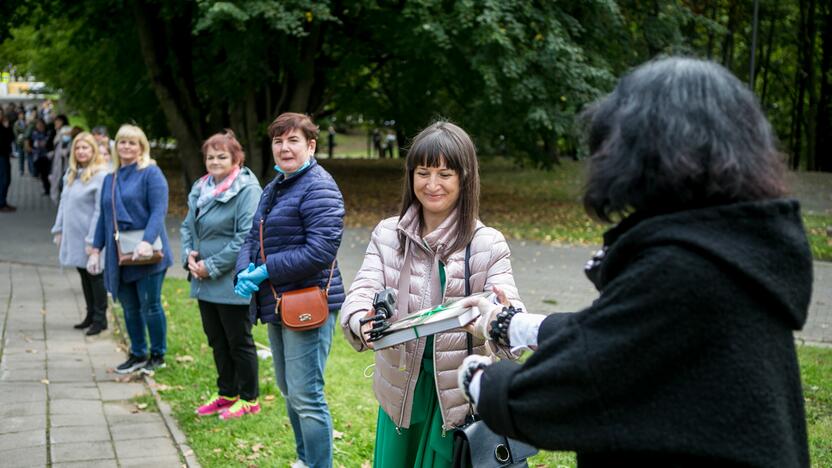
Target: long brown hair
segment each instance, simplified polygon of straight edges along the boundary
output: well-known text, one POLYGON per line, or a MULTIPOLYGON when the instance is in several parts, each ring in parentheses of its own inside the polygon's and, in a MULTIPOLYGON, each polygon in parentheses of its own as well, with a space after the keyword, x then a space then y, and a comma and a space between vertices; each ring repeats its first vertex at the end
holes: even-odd
MULTIPOLYGON (((468 134, 460 127, 447 121, 442 120, 433 123, 421 131, 413 140, 406 159, 403 193, 399 217, 403 217, 409 208, 414 204, 420 205, 420 224, 424 222, 422 218, 420 201, 416 198, 413 186, 414 173, 417 166, 440 167, 442 163, 459 175, 460 185, 460 195, 455 208, 459 211, 457 237, 449 247, 448 254, 464 248, 473 237, 479 215, 479 205, 480 185, 476 149, 468 134)), ((405 237, 403 233, 399 233, 400 253, 404 254, 405 237)))

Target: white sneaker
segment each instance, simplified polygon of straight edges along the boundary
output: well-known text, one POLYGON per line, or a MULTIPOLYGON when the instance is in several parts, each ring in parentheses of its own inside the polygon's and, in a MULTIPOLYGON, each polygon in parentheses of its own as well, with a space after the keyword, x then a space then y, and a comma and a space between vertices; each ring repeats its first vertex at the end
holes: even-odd
POLYGON ((290 468, 310 468, 301 460, 295 460, 290 466, 290 468))

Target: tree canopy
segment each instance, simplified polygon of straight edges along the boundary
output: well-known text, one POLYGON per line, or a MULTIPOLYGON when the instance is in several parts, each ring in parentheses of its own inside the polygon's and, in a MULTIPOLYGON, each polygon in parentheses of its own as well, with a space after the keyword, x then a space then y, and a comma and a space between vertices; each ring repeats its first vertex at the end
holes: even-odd
MULTIPOLYGON (((745 80, 749 80, 754 3, 729 0, 591 0, 576 2, 517 0, 243 0, 232 1, 90 0, 81 3, 62 0, 22 0, 2 5, 7 22, 0 26, 0 56, 27 68, 54 87, 62 89, 67 103, 93 121, 114 125, 133 121, 155 136, 174 136, 189 180, 202 173, 199 147, 204 139, 222 128, 233 128, 247 149, 249 165, 262 176, 271 160, 265 129, 274 117, 284 111, 306 112, 317 118, 359 116, 368 121, 395 120, 400 142, 405 142, 434 118, 446 116, 469 130, 487 153, 505 153, 545 166, 576 152, 575 116, 588 103, 609 90, 621 72, 659 54, 687 53, 719 61, 745 80)), ((760 0, 753 86, 778 131, 793 167, 832 171, 832 86, 832 6, 816 0, 760 0)))

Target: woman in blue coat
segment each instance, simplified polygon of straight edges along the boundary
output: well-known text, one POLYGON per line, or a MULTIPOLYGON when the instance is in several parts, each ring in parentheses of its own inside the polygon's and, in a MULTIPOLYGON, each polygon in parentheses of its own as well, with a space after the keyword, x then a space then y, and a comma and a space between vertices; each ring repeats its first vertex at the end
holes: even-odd
POLYGON ((245 297, 253 295, 250 305, 250 319, 268 323, 277 384, 286 400, 287 411, 294 432, 299 466, 328 467, 332 466, 332 421, 324 395, 324 366, 330 350, 336 313, 340 308, 345 296, 340 273, 336 267, 333 273, 328 295, 329 319, 322 327, 305 331, 293 331, 282 325, 273 295, 314 286, 326 287, 342 237, 344 209, 343 199, 334 178, 313 159, 319 129, 308 116, 294 113, 283 113, 269 127, 274 158, 279 175, 265 188, 254 218, 254 223, 238 258, 236 292, 245 297), (261 263, 259 227, 263 222, 263 244, 266 261, 261 263))
POLYGON ((114 160, 115 172, 107 176, 103 183, 99 218, 89 262, 98 262, 100 250, 106 246, 104 277, 106 289, 122 304, 126 326, 131 344, 130 354, 127 360, 116 368, 117 373, 123 374, 142 369, 152 371, 165 366, 164 355, 166 351, 166 320, 161 301, 161 288, 167 268, 172 265, 173 260, 164 223, 168 205, 168 185, 162 172, 150 156, 148 140, 143 131, 135 126, 124 124, 116 134, 116 146, 118 157, 114 160), (157 238, 161 239, 163 256, 162 260, 156 264, 119 266, 114 233, 114 211, 119 231, 144 230, 143 240, 138 244, 134 252, 134 258, 150 257, 153 252, 152 244, 157 238), (150 338, 150 357, 145 336, 146 330, 150 338), (115 179, 115 189, 113 198, 113 184, 115 179))
POLYGON ((214 135, 205 141, 202 148, 207 174, 195 182, 188 197, 188 213, 180 228, 182 244, 182 262, 190 277, 192 297, 198 300, 204 332, 212 349, 217 372, 217 392, 195 411, 200 416, 219 415, 219 419, 232 419, 259 412, 258 365, 255 344, 251 333, 252 323, 248 314, 248 300, 232 294, 234 269, 240 249, 251 227, 253 218, 262 190, 255 175, 243 165, 245 157, 242 147, 231 130, 214 135))

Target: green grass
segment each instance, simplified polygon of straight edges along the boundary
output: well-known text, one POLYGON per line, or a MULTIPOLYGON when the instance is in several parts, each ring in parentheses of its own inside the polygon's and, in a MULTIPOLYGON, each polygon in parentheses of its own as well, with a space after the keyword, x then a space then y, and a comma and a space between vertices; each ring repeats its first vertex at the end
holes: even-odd
MULTIPOLYGON (((194 409, 215 390, 216 375, 211 352, 202 330, 199 312, 195 301, 188 298, 188 285, 184 280, 166 279, 163 291, 163 302, 168 318, 168 367, 157 371, 153 379, 162 386, 161 395, 170 405, 174 415, 202 465, 206 467, 235 466, 284 467, 295 460, 294 440, 282 398, 274 382, 274 373, 271 359, 259 361, 262 412, 257 416, 224 422, 214 417, 200 418, 194 414, 194 409)), ((334 444, 334 466, 357 467, 372 463, 375 425, 378 406, 372 391, 372 379, 364 376, 365 369, 373 363, 372 353, 357 353, 347 343, 337 328, 326 370, 326 392, 336 433, 334 444)), ((532 466, 575 466, 573 454, 546 452, 535 457, 532 466)), ((255 341, 268 346, 265 326, 254 327, 255 341)))
POLYGON ((832 238, 827 233, 827 229, 832 228, 832 215, 808 214, 804 214, 803 218, 809 240, 811 250, 814 258, 820 260, 832 261, 832 238))
MULTIPOLYGON (((168 318, 168 367, 157 372, 154 378, 160 386, 161 395, 170 405, 174 415, 202 465, 208 467, 242 466, 285 467, 295 459, 293 434, 285 411, 284 402, 274 382, 274 374, 271 360, 260 360, 260 383, 262 411, 258 416, 223 422, 214 417, 198 418, 193 410, 215 390, 216 375, 210 348, 202 331, 199 312, 194 300, 188 298, 188 285, 184 280, 166 279, 163 291, 163 302, 168 318)), ((334 466, 358 467, 372 462, 375 424, 378 408, 371 387, 371 379, 363 375, 373 359, 371 353, 356 353, 344 340, 337 328, 326 370, 326 391, 336 433, 334 444, 334 466)), ((832 350, 802 346, 798 350, 804 387, 813 467, 832 466, 832 350)), ((532 459, 532 467, 575 467, 575 454, 564 452, 544 452, 532 459)), ((255 341, 268 346, 265 325, 254 327, 255 341)))
POLYGON ((802 377, 810 445, 810 454, 813 467, 832 467, 832 349, 803 346, 798 349, 802 377))

